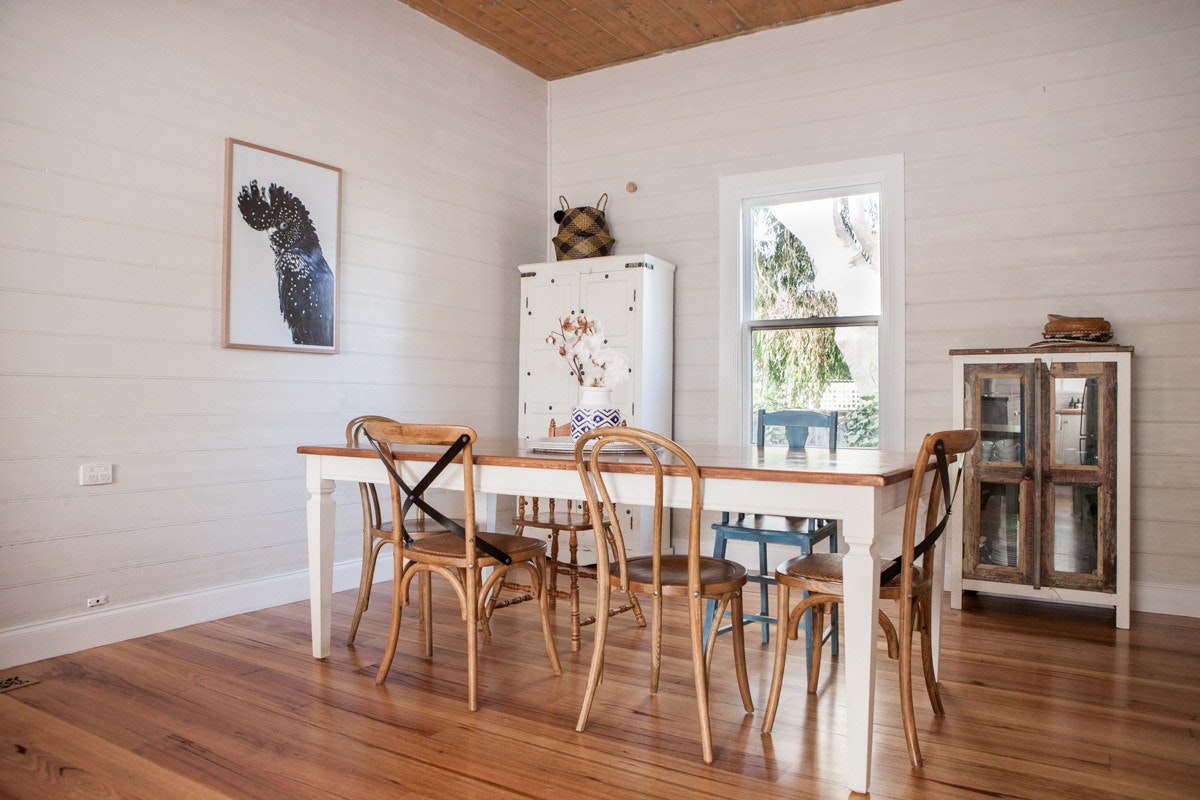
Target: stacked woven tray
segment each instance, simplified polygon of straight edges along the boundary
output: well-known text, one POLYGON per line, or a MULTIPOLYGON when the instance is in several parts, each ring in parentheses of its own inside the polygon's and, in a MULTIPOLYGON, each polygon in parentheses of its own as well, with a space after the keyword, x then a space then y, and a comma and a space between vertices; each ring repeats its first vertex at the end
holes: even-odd
POLYGON ((1113 333, 1110 323, 1101 317, 1073 317, 1054 314, 1050 314, 1043 331, 1043 343, 1107 342, 1112 338, 1113 333))

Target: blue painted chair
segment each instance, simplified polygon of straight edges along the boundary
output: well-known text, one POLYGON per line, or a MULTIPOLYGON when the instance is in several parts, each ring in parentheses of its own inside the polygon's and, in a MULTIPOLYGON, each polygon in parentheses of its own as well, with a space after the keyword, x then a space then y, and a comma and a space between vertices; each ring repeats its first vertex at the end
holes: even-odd
MULTIPOLYGON (((731 540, 754 542, 758 545, 758 574, 748 574, 747 578, 760 586, 760 613, 744 613, 744 623, 760 622, 763 644, 769 643, 770 624, 777 624, 769 609, 769 586, 775 585, 774 570, 768 564, 767 547, 771 544, 798 547, 802 555, 812 554, 814 544, 828 540, 830 552, 837 552, 837 521, 741 513, 734 515, 724 512, 720 523, 712 525, 715 535, 714 557, 726 558, 727 543, 731 540)), ((761 409, 756 412, 758 447, 764 447, 767 427, 783 427, 789 449, 805 449, 811 428, 828 430, 829 451, 836 452, 837 412, 822 412, 802 410, 789 410, 770 412, 761 409)), ((830 638, 832 653, 838 654, 838 613, 836 607, 829 614, 830 624, 822 633, 822 640, 830 638)), ((805 625, 806 652, 810 657, 813 649, 812 615, 808 614, 805 625)), ((710 627, 715 622, 715 604, 710 603, 704 631, 706 637, 710 627)), ((718 628, 718 634, 726 633, 731 627, 718 628)))

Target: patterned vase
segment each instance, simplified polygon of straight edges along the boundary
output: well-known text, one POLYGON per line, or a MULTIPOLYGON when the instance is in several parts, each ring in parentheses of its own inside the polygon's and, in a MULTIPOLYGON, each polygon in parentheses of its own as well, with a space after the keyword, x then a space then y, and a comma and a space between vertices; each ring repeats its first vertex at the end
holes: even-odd
POLYGON ((597 387, 580 387, 578 405, 572 409, 570 426, 571 436, 576 439, 585 433, 596 428, 618 426, 621 421, 621 411, 613 404, 611 388, 597 387))

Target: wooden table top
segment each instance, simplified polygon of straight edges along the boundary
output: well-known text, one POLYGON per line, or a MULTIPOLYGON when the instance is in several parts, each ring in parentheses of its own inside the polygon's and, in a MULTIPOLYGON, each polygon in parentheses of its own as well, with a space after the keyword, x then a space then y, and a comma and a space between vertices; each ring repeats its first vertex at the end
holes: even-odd
MULTIPOLYGON (((889 486, 911 478, 915 454, 844 448, 833 453, 821 448, 795 450, 780 446, 763 447, 709 444, 682 444, 697 464, 702 478, 837 484, 844 485, 889 486)), ((573 470, 575 465, 572 453, 536 452, 526 440, 513 437, 480 437, 473 446, 474 460, 478 466, 506 466, 526 468, 573 470)), ((370 446, 349 447, 344 444, 299 446, 296 451, 302 455, 377 458, 370 446)), ((648 473, 650 468, 644 455, 604 454, 607 471, 615 473, 648 473)), ((410 460, 434 462, 443 451, 439 448, 414 446, 395 451, 410 460)), ((664 462, 667 474, 683 474, 682 466, 673 468, 668 457, 664 462)))

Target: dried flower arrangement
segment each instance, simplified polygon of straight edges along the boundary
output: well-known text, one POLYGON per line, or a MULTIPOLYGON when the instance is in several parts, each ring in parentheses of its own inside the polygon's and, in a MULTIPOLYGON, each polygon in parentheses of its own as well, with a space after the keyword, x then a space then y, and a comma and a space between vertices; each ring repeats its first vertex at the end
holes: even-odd
POLYGON ((604 337, 599 321, 583 314, 571 314, 559 319, 560 330, 549 334, 546 339, 547 344, 556 345, 559 353, 568 363, 580 386, 587 387, 613 388, 623 382, 629 375, 629 362, 625 352, 604 346, 604 337))

